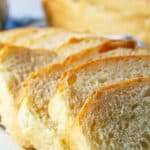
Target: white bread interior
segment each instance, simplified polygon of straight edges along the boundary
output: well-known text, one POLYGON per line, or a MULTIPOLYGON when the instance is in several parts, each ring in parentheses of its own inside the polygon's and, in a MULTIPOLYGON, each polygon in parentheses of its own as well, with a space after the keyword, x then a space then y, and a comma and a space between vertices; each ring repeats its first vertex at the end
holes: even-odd
POLYGON ((81 150, 85 149, 88 150, 113 149, 111 150, 120 149, 124 150, 129 149, 137 149, 148 150, 150 147, 149 137, 150 133, 150 128, 149 126, 150 122, 149 117, 150 119, 150 78, 149 77, 145 78, 138 78, 126 81, 121 82, 113 85, 98 89, 95 93, 90 96, 85 103, 77 117, 77 118, 72 128, 71 127, 69 138, 71 150, 81 150))

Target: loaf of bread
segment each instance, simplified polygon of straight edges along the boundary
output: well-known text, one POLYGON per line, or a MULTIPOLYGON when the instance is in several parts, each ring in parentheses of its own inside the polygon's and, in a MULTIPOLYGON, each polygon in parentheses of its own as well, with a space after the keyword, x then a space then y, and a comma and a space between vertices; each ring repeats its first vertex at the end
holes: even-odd
MULTIPOLYGON (((80 118, 80 110, 85 112, 84 108, 87 103, 89 104, 90 95, 95 91, 101 88, 106 88, 112 84, 125 84, 120 82, 137 77, 150 77, 150 51, 145 49, 139 48, 134 40, 112 40, 103 38, 96 34, 68 32, 62 29, 52 28, 24 28, 1 32, 0 33, 0 90, 2 94, 0 94, 0 114, 2 119, 2 123, 6 128, 6 130, 19 145, 25 148, 34 148, 38 150, 64 150, 85 149, 88 147, 97 148, 91 143, 98 140, 94 138, 90 139, 87 134, 79 133, 79 131, 84 130, 84 127, 78 126, 72 122, 80 118), (83 135, 79 143, 75 138, 76 135, 75 130, 77 126, 79 134, 79 135, 83 135), (82 140, 86 140, 90 140, 92 141, 83 146, 82 140)), ((96 137, 95 132, 88 132, 96 137)), ((98 150, 101 145, 98 142, 98 150)), ((142 131, 146 131, 140 127, 142 131)), ((93 103, 91 106, 95 107, 93 103)), ((145 81, 145 79, 140 80, 145 81)))
POLYGON ((150 77, 144 78, 139 78, 126 81, 104 87, 99 89, 93 94, 88 99, 82 108, 71 130, 70 129, 70 134, 69 138, 71 150, 84 150, 82 149, 91 150, 110 150, 108 149, 117 150, 121 149, 124 150, 130 149, 137 150, 148 150, 150 147, 149 137, 150 133, 150 111, 149 107, 150 101, 150 77))
MULTIPOLYGON (((95 59, 99 59, 105 57, 117 56, 122 55, 132 55, 149 54, 149 51, 129 49, 123 48, 124 47, 121 48, 123 41, 118 42, 118 47, 116 44, 116 49, 111 49, 111 48, 106 50, 106 48, 111 47, 111 46, 113 42, 111 40, 110 45, 110 47, 108 42, 107 45, 108 47, 105 48, 105 52, 103 51, 105 46, 101 45, 98 49, 98 47, 90 49, 86 49, 67 58, 60 64, 55 64, 32 74, 24 83, 22 86, 17 99, 19 107, 19 114, 18 114, 20 126, 23 132, 25 137, 27 137, 34 146, 34 148, 47 150, 55 148, 56 149, 62 149, 62 145, 63 145, 59 140, 55 132, 55 128, 48 114, 48 104, 50 100, 50 98, 54 93, 57 83, 63 73, 64 72, 75 66, 86 63, 95 59), (52 138, 55 137, 57 138, 52 138)), ((106 45, 106 43, 103 44, 106 45)))
POLYGON ((133 35, 147 43, 150 43, 150 34, 146 34, 150 32, 150 5, 149 0, 118 0, 116 3, 116 0, 43 0, 43 4, 45 11, 49 24, 52 24, 58 27, 63 27, 63 28, 75 31, 79 31, 81 32, 86 31, 95 32, 95 33, 99 32, 102 34, 124 34, 133 35))

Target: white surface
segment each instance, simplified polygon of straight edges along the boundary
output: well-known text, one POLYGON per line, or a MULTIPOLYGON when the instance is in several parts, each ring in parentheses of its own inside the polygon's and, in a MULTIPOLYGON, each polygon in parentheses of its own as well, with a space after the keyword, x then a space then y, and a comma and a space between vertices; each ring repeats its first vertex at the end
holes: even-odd
POLYGON ((42 7, 41 0, 7 0, 8 2, 10 15, 14 17, 20 18, 21 17, 34 17, 39 18, 43 17, 43 11, 42 7))
POLYGON ((20 150, 22 149, 18 147, 13 141, 4 131, 0 129, 0 150, 20 150))

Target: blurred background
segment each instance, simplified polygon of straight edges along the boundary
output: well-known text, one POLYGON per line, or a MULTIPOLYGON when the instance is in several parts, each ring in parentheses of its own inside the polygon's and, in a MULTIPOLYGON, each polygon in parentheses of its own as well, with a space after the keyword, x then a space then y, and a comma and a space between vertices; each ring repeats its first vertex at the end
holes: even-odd
POLYGON ((150 34, 146 34, 150 32, 150 5, 148 1, 124 0, 117 0, 117 4, 115 0, 107 0, 103 1, 99 0, 91 0, 82 1, 70 0, 59 0, 55 1, 51 0, 0 0, 0 29, 10 29, 18 27, 31 26, 36 26, 41 27, 51 25, 67 29, 68 30, 80 32, 87 32, 99 33, 103 36, 117 35, 117 38, 121 36, 121 38, 134 38, 139 40, 149 45, 150 41, 150 34), (44 14, 46 14, 46 20, 44 14))
POLYGON ((8 29, 18 27, 27 26, 45 26, 46 24, 42 7, 41 2, 41 0, 0 0, 0 19, 1 20, 0 22, 4 22, 2 23, 1 24, 1 29, 3 28, 8 29), (6 17, 7 15, 7 19, 6 17))
POLYGON ((16 18, 24 17, 28 16, 29 17, 42 18, 44 16, 43 13, 42 7, 41 4, 41 0, 8 0, 9 10, 10 16, 16 18))

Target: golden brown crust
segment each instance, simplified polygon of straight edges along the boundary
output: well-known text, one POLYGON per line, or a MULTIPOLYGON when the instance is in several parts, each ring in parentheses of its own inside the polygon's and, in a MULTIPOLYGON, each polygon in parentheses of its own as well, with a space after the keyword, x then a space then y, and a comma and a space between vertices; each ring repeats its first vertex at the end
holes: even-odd
POLYGON ((137 48, 137 44, 136 41, 132 40, 109 40, 105 42, 104 42, 100 48, 100 52, 107 52, 107 51, 115 49, 119 47, 120 48, 125 48, 136 49, 137 48))
POLYGON ((83 118, 87 118, 85 117, 89 114, 87 114, 87 109, 88 111, 90 107, 91 109, 91 105, 92 107, 95 102, 96 104, 96 101, 103 100, 100 98, 104 96, 103 95, 109 91, 113 90, 112 89, 116 91, 121 88, 121 89, 125 88, 129 86, 133 86, 137 85, 142 82, 149 83, 150 83, 150 77, 137 77, 139 78, 129 79, 131 80, 122 81, 118 83, 112 84, 105 87, 102 87, 98 89, 90 96, 89 97, 85 102, 79 113, 77 117, 77 119, 76 119, 79 124, 82 124, 83 118))
POLYGON ((100 53, 98 54, 104 53, 115 50, 118 48, 123 48, 121 49, 126 50, 130 49, 134 51, 134 50, 138 50, 138 48, 135 41, 133 40, 124 40, 126 41, 118 40, 106 40, 102 42, 103 43, 99 45, 91 48, 89 48, 77 53, 78 54, 74 54, 70 56, 64 60, 63 65, 68 66, 74 62, 78 61, 76 60, 81 60, 82 58, 87 57, 91 54, 94 54, 94 52, 100 53))
POLYGON ((80 34, 78 34, 80 35, 76 37, 72 37, 66 42, 57 49, 58 52, 60 50, 61 52, 61 48, 63 48, 69 46, 69 44, 75 44, 85 41, 91 41, 89 40, 93 41, 91 40, 95 41, 99 41, 100 42, 100 46, 103 42, 109 41, 111 41, 102 37, 96 36, 93 34, 84 34, 86 35, 82 34, 84 35, 80 34))
POLYGON ((94 68, 94 66, 100 64, 98 65, 102 64, 115 61, 116 63, 121 60, 122 61, 128 61, 130 59, 141 59, 145 57, 145 59, 150 59, 150 55, 134 55, 132 56, 118 56, 106 58, 95 60, 91 62, 89 62, 85 64, 78 66, 72 69, 71 69, 65 73, 64 72, 64 76, 63 74, 61 81, 62 80, 67 76, 68 77, 72 75, 72 73, 76 72, 77 73, 81 71, 83 69, 85 69, 89 67, 89 65, 92 69, 92 65, 94 68))

